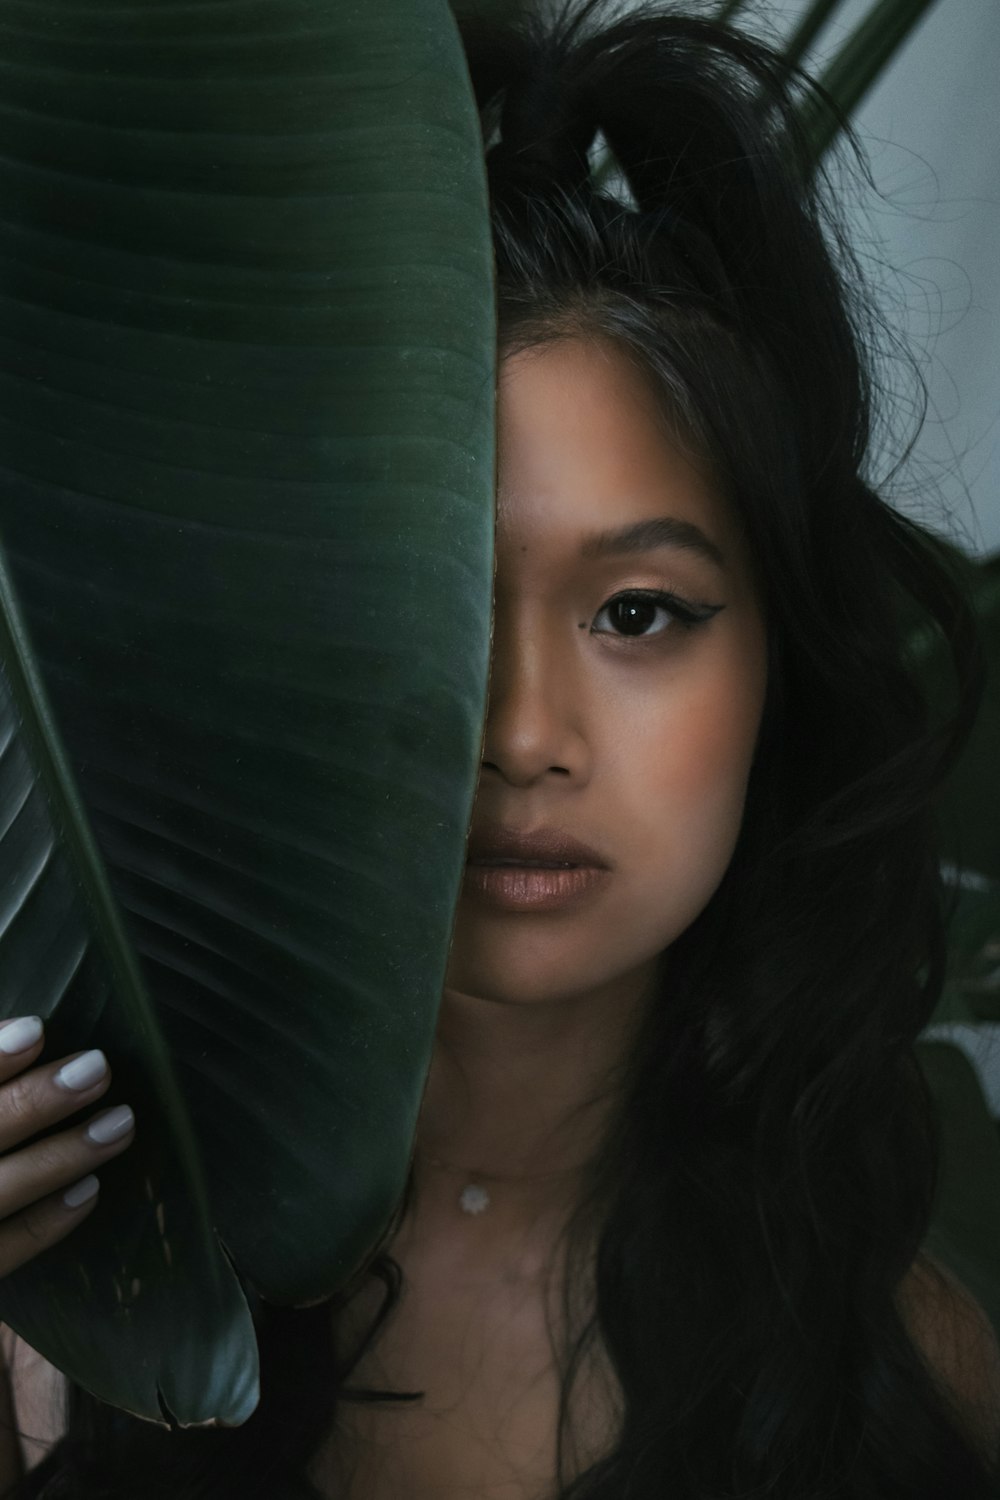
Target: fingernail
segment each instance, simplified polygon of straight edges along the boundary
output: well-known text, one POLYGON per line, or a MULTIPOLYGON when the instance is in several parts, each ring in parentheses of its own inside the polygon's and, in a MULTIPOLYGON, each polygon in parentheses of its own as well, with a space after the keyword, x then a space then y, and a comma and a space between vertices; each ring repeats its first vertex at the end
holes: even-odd
POLYGON ((107 1060, 102 1051, 95 1049, 83 1054, 61 1068, 55 1076, 55 1082, 62 1088, 81 1091, 92 1087, 103 1077, 107 1070, 107 1060))
POLYGON ((73 1209, 78 1208, 91 1199, 97 1194, 100 1185, 96 1175, 90 1174, 73 1185, 64 1192, 62 1201, 66 1207, 73 1209))
POLYGON ((86 1138, 94 1144, 102 1145, 111 1143, 121 1138, 131 1129, 134 1123, 134 1114, 130 1107, 123 1105, 109 1110, 95 1118, 85 1130, 86 1138))
POLYGON ((12 1020, 0 1030, 0 1052, 11 1055, 28 1049, 36 1043, 43 1034, 43 1025, 41 1019, 35 1015, 12 1020))

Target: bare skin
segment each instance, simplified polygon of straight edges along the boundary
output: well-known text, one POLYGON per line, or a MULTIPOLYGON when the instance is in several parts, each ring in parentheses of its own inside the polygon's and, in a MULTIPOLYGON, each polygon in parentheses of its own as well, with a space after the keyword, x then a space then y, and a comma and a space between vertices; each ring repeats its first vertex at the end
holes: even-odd
MULTIPOLYGON (((490 702, 473 831, 490 820, 523 830, 557 827, 600 851, 611 868, 606 880, 582 901, 556 911, 510 911, 463 889, 435 1051, 420 1121, 415 1164, 416 1200, 392 1248, 404 1271, 405 1297, 379 1343, 356 1371, 355 1382, 426 1392, 424 1404, 408 1409, 350 1407, 313 1474, 339 1494, 349 1480, 334 1454, 354 1464, 351 1499, 539 1500, 553 1488, 558 1385, 549 1320, 557 1319, 562 1280, 557 1238, 617 1097, 614 1075, 645 1006, 655 998, 658 957, 704 908, 729 863, 737 835, 765 692, 766 637, 734 521, 708 480, 666 435, 639 372, 606 343, 567 341, 513 357, 504 365, 500 393, 496 608, 490 702), (580 549, 598 533, 665 517, 697 526, 726 561, 665 540, 645 550, 584 557, 580 549), (707 620, 687 627, 665 609, 638 599, 640 634, 625 635, 605 606, 628 590, 668 590, 693 605, 723 606, 707 620), (487 1183, 492 1205, 479 1217, 461 1212, 457 1195, 470 1180, 487 1183)), ((615 1385, 598 1352, 578 1391, 576 1411, 582 1467, 613 1440, 615 1385)), ((353 1327, 361 1327, 376 1301, 361 1300, 353 1327)))
MULTIPOLYGON (((555 1357, 563 1270, 559 1236, 617 1098, 616 1072, 647 1004, 666 1003, 656 982, 660 956, 705 907, 728 865, 737 835, 765 690, 765 639, 749 567, 733 519, 707 477, 670 439, 636 370, 608 345, 571 340, 510 358, 501 377, 496 609, 491 695, 473 832, 495 822, 526 831, 552 827, 589 844, 605 859, 606 873, 579 901, 553 911, 510 910, 467 883, 461 897, 436 1046, 418 1130, 414 1200, 391 1248, 404 1273, 404 1297, 378 1342, 354 1371, 353 1383, 426 1394, 408 1408, 345 1406, 310 1472, 321 1492, 339 1500, 547 1500, 554 1492, 558 1382, 555 1357), (652 550, 581 555, 596 533, 667 517, 700 528, 710 552, 676 544, 692 535, 667 526, 652 550), (608 607, 629 590, 664 590, 695 606, 723 606, 694 625, 645 600, 608 607), (478 1217, 462 1212, 457 1195, 470 1180, 487 1184, 492 1204, 478 1217)), ((25 1252, 23 1207, 38 1214, 36 1231, 55 1237, 72 1229, 51 1194, 90 1168, 76 1125, 66 1132, 55 1167, 19 1145, 46 1121, 97 1100, 108 1084, 54 1107, 50 1069, 31 1069, 41 1047, 0 1076, 0 1256, 25 1252), (19 1097, 8 1082, 20 1068, 31 1083, 19 1097)), ((900 1294, 928 1355, 972 1410, 999 1407, 1000 1355, 984 1314, 961 1292, 946 1304, 911 1275, 900 1294)), ((583 1468, 614 1442, 617 1389, 598 1348, 575 1390, 570 1468, 583 1468)), ((361 1293, 337 1333, 347 1347, 376 1309, 379 1287, 361 1293)), ((44 1388, 15 1369, 20 1410, 42 1411, 44 1388)), ((0 1429, 0 1488, 19 1471, 20 1457, 0 1429)))
MULTIPOLYGON (((104 1054, 93 1050, 38 1064, 44 1045, 44 1026, 37 1016, 10 1020, 0 1027, 0 1277, 5 1276, 66 1236, 94 1210, 99 1199, 99 1167, 128 1148, 135 1136, 135 1125, 127 1106, 93 1110, 111 1085, 111 1072, 104 1054), (38 1133, 79 1114, 74 1123, 37 1141, 38 1133), (104 1140, 93 1139, 91 1129, 104 1140)), ((24 1467, 21 1450, 13 1435, 15 1415, 7 1369, 0 1365, 0 1492, 21 1475, 24 1467)), ((31 1351, 21 1345, 46 1388, 50 1382, 31 1351)), ((34 1404, 31 1391, 25 1391, 28 1407, 34 1404)), ((6 1329, 8 1348, 14 1343, 6 1329)))
POLYGON ((605 1089, 650 990, 659 956, 702 910, 728 867, 738 832, 766 686, 765 633, 734 520, 708 480, 665 435, 642 376, 609 344, 573 340, 528 351, 506 361, 500 385, 496 609, 489 710, 472 833, 489 820, 525 830, 555 826, 597 848, 611 866, 609 879, 585 901, 555 913, 509 912, 463 889, 420 1135, 422 1153, 504 1174, 560 1168, 589 1156, 602 1123, 602 1104, 570 1120, 569 1113, 605 1089), (691 548, 665 544, 640 551, 581 557, 581 548, 601 532, 667 517, 698 527, 725 555, 725 567, 691 548), (606 604, 634 590, 669 590, 695 606, 723 607, 712 619, 687 627, 660 605, 637 599, 643 633, 624 634, 606 604))

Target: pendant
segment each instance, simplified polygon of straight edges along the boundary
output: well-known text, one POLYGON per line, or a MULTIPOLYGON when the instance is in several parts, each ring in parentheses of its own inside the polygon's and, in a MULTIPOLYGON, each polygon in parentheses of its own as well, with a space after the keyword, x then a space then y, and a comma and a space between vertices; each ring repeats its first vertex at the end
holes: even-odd
POLYGON ((469 1184, 462 1191, 459 1198, 459 1204, 464 1212, 471 1215, 477 1215, 483 1213, 490 1205, 489 1195, 485 1188, 474 1184, 469 1184))

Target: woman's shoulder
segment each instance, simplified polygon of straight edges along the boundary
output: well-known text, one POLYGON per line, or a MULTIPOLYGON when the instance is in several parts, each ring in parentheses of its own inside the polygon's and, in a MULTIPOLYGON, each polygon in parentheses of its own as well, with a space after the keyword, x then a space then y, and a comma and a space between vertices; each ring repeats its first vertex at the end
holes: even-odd
POLYGON ((992 1322, 981 1304, 956 1275, 934 1256, 921 1252, 900 1285, 899 1307, 911 1336, 939 1384, 944 1385, 973 1441, 981 1448, 989 1462, 1000 1462, 1000 1346, 992 1322))
POLYGON ((65 1430, 66 1377, 7 1326, 0 1322, 0 1355, 2 1362, 0 1373, 0 1416, 4 1428, 0 1434, 0 1474, 5 1484, 10 1482, 7 1472, 19 1458, 24 1470, 32 1469, 44 1456, 65 1430))
MULTIPOLYGON (((958 1418, 989 1463, 1000 1463, 1000 1342, 985 1309, 963 1282, 938 1259, 923 1251, 916 1259, 900 1285, 897 1303, 910 1335, 936 1380, 953 1402, 958 1418)), ((0 1322, 0 1486, 5 1487, 22 1471, 34 1467, 64 1432, 66 1377, 4 1324, 0 1322)))

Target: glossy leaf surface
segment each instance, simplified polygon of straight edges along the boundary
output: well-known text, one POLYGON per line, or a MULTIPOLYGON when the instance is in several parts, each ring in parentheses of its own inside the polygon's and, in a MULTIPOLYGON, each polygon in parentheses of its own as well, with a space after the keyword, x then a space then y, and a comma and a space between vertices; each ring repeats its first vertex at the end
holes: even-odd
MULTIPOLYGON (((6 202, 0 252, 0 531, 58 733, 154 1013, 203 1164, 210 1216, 239 1273, 269 1300, 304 1303, 332 1292, 357 1269, 386 1228, 403 1186, 434 1030, 478 760, 486 685, 492 560, 494 314, 486 199, 477 120, 453 20, 443 0, 382 0, 373 8, 315 0, 234 0, 136 6, 34 0, 6 5, 0 23, 0 189, 6 202)), ((90 919, 73 917, 63 937, 42 924, 3 995, 4 1015, 40 1009, 37 974, 51 972, 49 1053, 103 1044, 137 1121, 136 1145, 108 1170, 101 1204, 82 1229, 10 1278, 0 1292, 0 1316, 92 1391, 144 1414, 123 1304, 82 1303, 79 1275, 103 1273, 150 1207, 136 1187, 158 1152, 176 1153, 183 1116, 162 1124, 144 1088, 155 1043, 138 1035, 117 978, 84 959, 79 982, 59 986, 75 944, 98 942, 90 919)), ((176 1285, 140 1276, 137 1295, 159 1332, 143 1344, 145 1390, 161 1379, 165 1351, 190 1336, 206 1367, 220 1356, 215 1325, 177 1302, 176 1285)), ((167 1402, 180 1421, 243 1420, 248 1405, 188 1390, 167 1402)), ((185 1282, 209 1298, 209 1279, 184 1242, 185 1282)), ((233 1382, 242 1355, 222 1349, 233 1382)))
POLYGON ((257 1349, 247 1303, 213 1231, 200 1158, 132 945, 128 939, 55 728, 45 689, 38 675, 9 574, 0 562, 0 865, 4 874, 0 927, 4 1012, 32 1009, 47 1018, 48 1048, 60 1056, 81 1034, 99 1042, 116 1057, 116 1087, 142 1100, 143 1146, 102 1169, 101 1176, 128 1208, 86 1219, 69 1244, 0 1282, 0 1302, 6 1322, 32 1337, 59 1366, 138 1414, 157 1416, 161 1404, 184 1417, 218 1413, 233 1422, 249 1415, 258 1398, 257 1349), (173 1333, 164 1340, 164 1316, 168 1311, 173 1333))

